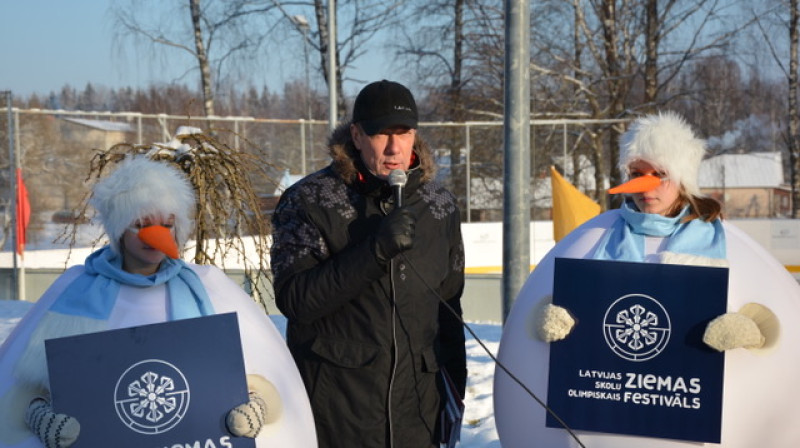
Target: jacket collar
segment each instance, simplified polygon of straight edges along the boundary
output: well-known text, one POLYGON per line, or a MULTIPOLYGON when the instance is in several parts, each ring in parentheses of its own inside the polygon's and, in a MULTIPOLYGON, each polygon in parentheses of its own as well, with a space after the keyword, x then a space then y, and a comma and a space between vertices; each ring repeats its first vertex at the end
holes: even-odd
MULTIPOLYGON (((393 194, 392 190, 387 181, 379 178, 372 174, 365 166, 359 157, 354 162, 357 171, 353 185, 358 192, 367 196, 374 197, 388 198, 393 194)), ((420 167, 419 158, 415 156, 414 161, 412 165, 407 172, 408 177, 404 192, 413 192, 417 190, 422 182, 422 177, 423 173, 420 167)))

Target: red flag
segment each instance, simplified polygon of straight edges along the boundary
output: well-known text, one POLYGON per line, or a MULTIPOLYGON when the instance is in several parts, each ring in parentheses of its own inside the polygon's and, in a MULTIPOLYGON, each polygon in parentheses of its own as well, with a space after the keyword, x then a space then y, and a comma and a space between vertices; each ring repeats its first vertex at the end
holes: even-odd
POLYGON ((23 181, 21 168, 17 168, 16 172, 17 180, 16 214, 17 245, 16 250, 21 256, 24 251, 26 229, 29 223, 31 213, 27 190, 23 181))

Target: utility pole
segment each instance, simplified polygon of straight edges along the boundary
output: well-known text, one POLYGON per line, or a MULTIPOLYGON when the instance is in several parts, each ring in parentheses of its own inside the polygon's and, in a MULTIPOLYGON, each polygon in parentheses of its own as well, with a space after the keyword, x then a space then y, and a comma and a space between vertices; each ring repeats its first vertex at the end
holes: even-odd
POLYGON ((7 130, 9 153, 10 206, 10 212, 11 222, 9 227, 12 236, 11 247, 13 266, 13 272, 11 286, 11 292, 17 301, 25 298, 20 296, 20 282, 17 255, 18 238, 19 238, 18 232, 17 199, 17 177, 16 172, 17 164, 15 151, 13 113, 12 108, 12 91, 0 91, 6 98, 7 126, 7 130))
POLYGON ((336 8, 335 0, 328 0, 328 78, 329 100, 329 131, 336 129, 338 112, 337 107, 337 82, 336 69, 337 65, 336 56, 337 36, 336 23, 336 8))
POLYGON ((504 141, 504 209, 503 232, 503 322, 509 314, 514 300, 530 273, 530 133, 530 41, 530 0, 505 0, 505 22, 504 141))
MULTIPOLYGON (((309 63, 309 37, 310 27, 305 15, 294 15, 292 18, 293 23, 299 28, 302 33, 304 41, 305 80, 305 90, 306 114, 309 121, 309 131, 308 136, 309 146, 313 152, 313 132, 311 98, 309 63)), ((301 172, 300 174, 304 176, 307 172, 306 155, 307 150, 304 139, 301 158, 301 172)))

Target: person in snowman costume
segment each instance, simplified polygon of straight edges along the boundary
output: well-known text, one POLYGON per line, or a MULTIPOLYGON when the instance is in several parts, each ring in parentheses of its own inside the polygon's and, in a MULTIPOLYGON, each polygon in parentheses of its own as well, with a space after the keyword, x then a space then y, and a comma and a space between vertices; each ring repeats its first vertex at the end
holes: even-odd
POLYGON ((155 161, 143 155, 127 156, 112 173, 94 184, 90 203, 97 211, 110 243, 87 256, 85 264, 68 268, 47 290, 0 347, 0 447, 68 447, 80 439, 80 422, 74 417, 53 412, 50 402, 44 343, 47 339, 236 311, 238 316, 250 399, 231 410, 226 417, 227 430, 234 436, 255 438, 272 436, 293 446, 315 446, 314 426, 307 399, 304 395, 291 396, 291 390, 302 392, 302 383, 280 334, 266 315, 241 288, 216 267, 186 263, 178 257, 191 232, 195 202, 194 189, 184 174, 168 163, 155 161), (287 418, 306 423, 302 431, 291 432, 283 422, 287 418), (267 361, 259 352, 270 353, 267 361))
MULTIPOLYGON (((698 138, 682 117, 670 111, 637 118, 620 140, 619 168, 630 180, 608 192, 627 195, 621 207, 599 215, 568 234, 541 261, 522 288, 504 326, 498 357, 499 361, 537 396, 546 396, 550 344, 568 337, 577 323, 568 309, 551 304, 556 257, 721 267, 729 268, 728 311, 707 323, 701 340, 710 348, 726 352, 721 444, 708 446, 742 447, 763 446, 796 446, 800 441, 800 428, 779 424, 789 416, 800 417, 799 394, 794 384, 800 371, 800 331, 790 322, 800 320, 800 287, 784 267, 746 234, 723 218, 720 202, 701 194, 698 184, 699 167, 706 151, 704 141, 698 138)), ((498 431, 503 447, 536 446, 555 448, 575 446, 573 437, 563 429, 545 427, 545 411, 501 368, 495 370, 494 399, 498 431)), ((601 448, 696 446, 693 442, 590 432, 574 431, 586 446, 601 448)))

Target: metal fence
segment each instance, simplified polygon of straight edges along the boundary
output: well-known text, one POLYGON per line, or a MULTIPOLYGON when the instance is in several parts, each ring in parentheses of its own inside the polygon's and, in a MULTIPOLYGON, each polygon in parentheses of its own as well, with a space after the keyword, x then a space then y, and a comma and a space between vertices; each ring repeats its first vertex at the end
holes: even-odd
MULTIPOLYGON (((116 112, 21 109, 0 105, 0 134, 4 141, 13 141, 14 149, 0 156, 0 210, 10 210, 12 179, 8 166, 15 154, 18 159, 31 199, 34 216, 31 223, 31 238, 36 242, 36 233, 45 222, 76 207, 88 190, 83 181, 88 170, 88 163, 95 151, 105 150, 118 143, 146 144, 169 141, 180 126, 191 126, 214 134, 216 138, 235 150, 253 151, 266 158, 275 171, 275 179, 256 179, 257 188, 266 196, 272 193, 284 172, 302 176, 330 163, 326 146, 329 133, 328 122, 324 120, 278 119, 233 116, 225 117, 192 117, 177 115, 116 112)), ((469 122, 420 122, 420 132, 433 149, 439 166, 439 178, 458 196, 465 221, 502 220, 503 188, 503 123, 499 121, 473 121, 469 122)), ((574 155, 586 149, 587 136, 603 132, 626 120, 533 120, 531 124, 532 192, 531 218, 548 219, 550 205, 548 167, 553 164, 568 168, 567 172, 592 171, 584 156, 579 169, 572 169, 574 155)), ((584 189, 592 188, 580 179, 594 179, 581 174, 574 182, 584 189)))

